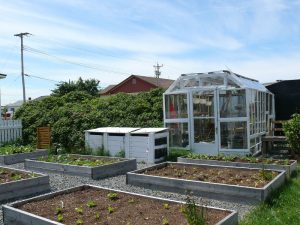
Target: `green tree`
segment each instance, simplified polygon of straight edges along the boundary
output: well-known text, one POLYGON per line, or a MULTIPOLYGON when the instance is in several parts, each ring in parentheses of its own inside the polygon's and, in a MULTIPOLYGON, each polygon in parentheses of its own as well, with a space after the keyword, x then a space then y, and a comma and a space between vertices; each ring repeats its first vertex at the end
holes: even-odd
POLYGON ((84 80, 80 77, 77 81, 61 82, 55 86, 58 86, 53 90, 52 91, 52 95, 57 96, 62 96, 68 93, 75 91, 83 91, 93 96, 99 95, 98 94, 99 90, 98 88, 100 81, 95 79, 90 79, 84 80))
POLYGON ((292 153, 300 153, 300 114, 296 114, 293 114, 291 119, 285 123, 283 125, 283 129, 288 142, 292 150, 292 153))
POLYGON ((104 98, 95 97, 83 91, 72 91, 62 96, 49 96, 39 101, 30 101, 22 105, 15 114, 15 119, 21 119, 23 124, 23 138, 24 144, 34 144, 36 141, 36 131, 37 127, 50 125, 52 130, 52 143, 57 143, 68 150, 68 152, 73 152, 84 147, 84 130, 100 127, 111 126, 152 127, 159 127, 163 126, 163 105, 162 101, 163 89, 155 89, 146 93, 140 93, 136 95, 122 93, 104 98))

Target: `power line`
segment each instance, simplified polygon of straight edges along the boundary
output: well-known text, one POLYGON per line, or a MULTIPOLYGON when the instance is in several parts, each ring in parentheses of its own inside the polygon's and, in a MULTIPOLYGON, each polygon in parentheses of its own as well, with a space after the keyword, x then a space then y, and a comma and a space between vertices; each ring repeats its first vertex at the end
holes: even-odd
POLYGON ((25 76, 30 77, 36 78, 49 81, 57 83, 59 83, 63 81, 59 81, 55 80, 42 77, 30 74, 25 74, 25 76))
POLYGON ((33 53, 44 55, 55 59, 58 61, 64 62, 66 63, 75 65, 88 68, 91 69, 102 71, 119 74, 124 74, 131 75, 130 73, 118 71, 106 69, 101 68, 98 66, 93 66, 88 64, 75 62, 61 57, 56 56, 52 54, 47 53, 47 52, 36 49, 28 46, 23 46, 25 47, 24 50, 28 52, 33 53))

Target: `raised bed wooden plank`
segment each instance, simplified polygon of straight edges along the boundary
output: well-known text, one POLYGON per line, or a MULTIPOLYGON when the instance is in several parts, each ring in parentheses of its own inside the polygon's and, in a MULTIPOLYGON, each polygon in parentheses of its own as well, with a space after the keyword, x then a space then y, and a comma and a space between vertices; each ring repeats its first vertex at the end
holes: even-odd
POLYGON ((288 178, 294 173, 296 173, 297 169, 297 161, 295 160, 291 160, 293 164, 287 165, 268 164, 264 163, 256 163, 236 162, 225 161, 213 160, 193 159, 185 157, 178 157, 176 162, 185 163, 203 164, 212 165, 228 166, 239 167, 243 167, 261 169, 263 168, 273 170, 282 170, 286 171, 286 177, 288 178))
MULTIPOLYGON (((49 176, 47 175, 36 173, 39 176, 26 179, 4 183, 0 185, 0 202, 17 199, 21 197, 23 197, 35 195, 43 193, 50 191, 49 176)), ((0 167, 9 170, 16 171, 29 174, 31 172, 23 170, 9 168, 7 167, 0 167)))
POLYGON ((93 167, 85 166, 70 165, 58 163, 40 161, 31 159, 25 159, 25 168, 29 170, 35 170, 37 171, 48 172, 66 174, 70 175, 77 176, 89 177, 93 179, 100 179, 113 176, 124 174, 127 172, 135 170, 137 169, 136 159, 128 159, 113 157, 94 156, 90 156, 78 155, 74 154, 70 156, 77 156, 83 158, 110 159, 120 159, 121 161, 105 165, 97 166, 93 167))
POLYGON ((25 159, 28 159, 35 158, 48 155, 48 150, 46 149, 37 149, 36 151, 32 152, 25 153, 21 153, 6 155, 0 155, 0 163, 3 164, 8 165, 13 164, 20 163, 24 162, 25 159))
MULTIPOLYGON (((71 193, 76 191, 83 190, 88 188, 92 188, 102 190, 106 190, 112 192, 122 193, 144 198, 161 201, 168 203, 173 203, 184 204, 184 202, 165 199, 157 197, 153 197, 139 194, 121 191, 113 189, 99 187, 91 185, 84 185, 75 187, 47 194, 28 199, 7 205, 3 205, 3 217, 5 225, 30 225, 34 224, 45 225, 61 225, 61 223, 47 219, 43 217, 18 209, 18 207, 28 203, 50 199, 57 196, 64 194, 71 193)), ((211 209, 220 210, 228 212, 228 215, 218 222, 216 225, 238 225, 238 214, 236 211, 223 209, 214 207, 209 207, 205 206, 206 208, 211 209)))
MULTIPOLYGON (((145 171, 150 170, 163 168, 169 164, 173 164, 196 167, 225 168, 235 168, 237 167, 222 166, 210 165, 206 165, 183 163, 174 163, 166 162, 157 165, 127 173, 126 179, 126 183, 128 184, 156 190, 160 190, 170 192, 181 193, 186 194, 184 193, 190 192, 195 195, 211 198, 223 199, 224 200, 240 201, 257 202, 266 200, 269 196, 272 191, 276 189, 280 186, 285 182, 285 171, 277 171, 278 175, 270 182, 262 188, 259 188, 218 183, 191 180, 181 179, 159 176, 155 176, 144 174, 145 171)), ((256 169, 244 168, 242 167, 238 169, 253 170, 258 170, 256 169)))

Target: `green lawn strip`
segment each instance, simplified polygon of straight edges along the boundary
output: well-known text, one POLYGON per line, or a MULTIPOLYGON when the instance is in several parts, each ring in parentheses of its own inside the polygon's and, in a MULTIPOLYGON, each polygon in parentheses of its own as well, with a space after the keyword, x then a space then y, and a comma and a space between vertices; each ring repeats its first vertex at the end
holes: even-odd
POLYGON ((86 166, 94 167, 97 166, 105 165, 120 161, 121 160, 115 159, 104 159, 90 158, 90 159, 73 156, 67 154, 65 155, 51 155, 43 157, 38 158, 39 161, 49 162, 65 164, 69 165, 86 166))
POLYGON ((269 201, 259 205, 246 216, 240 223, 240 225, 258 225, 256 224, 265 225, 300 225, 300 163, 298 163, 298 176, 288 181, 286 185, 285 185, 276 192, 274 193, 274 197, 269 201))
POLYGON ((12 145, 8 145, 0 147, 0 154, 3 155, 7 155, 21 153, 25 153, 32 152, 36 150, 33 146, 29 145, 22 146, 12 145))

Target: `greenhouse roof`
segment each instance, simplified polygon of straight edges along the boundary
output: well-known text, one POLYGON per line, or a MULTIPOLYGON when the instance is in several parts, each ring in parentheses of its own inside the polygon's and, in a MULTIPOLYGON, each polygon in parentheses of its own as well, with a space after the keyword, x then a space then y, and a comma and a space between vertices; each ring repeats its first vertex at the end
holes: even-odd
POLYGON ((261 91, 268 92, 268 91, 263 84, 259 83, 259 81, 249 78, 240 75, 226 70, 211 72, 203 73, 198 73, 182 74, 169 88, 166 93, 188 89, 209 88, 222 88, 226 89, 231 88, 244 88, 255 89, 261 91))

